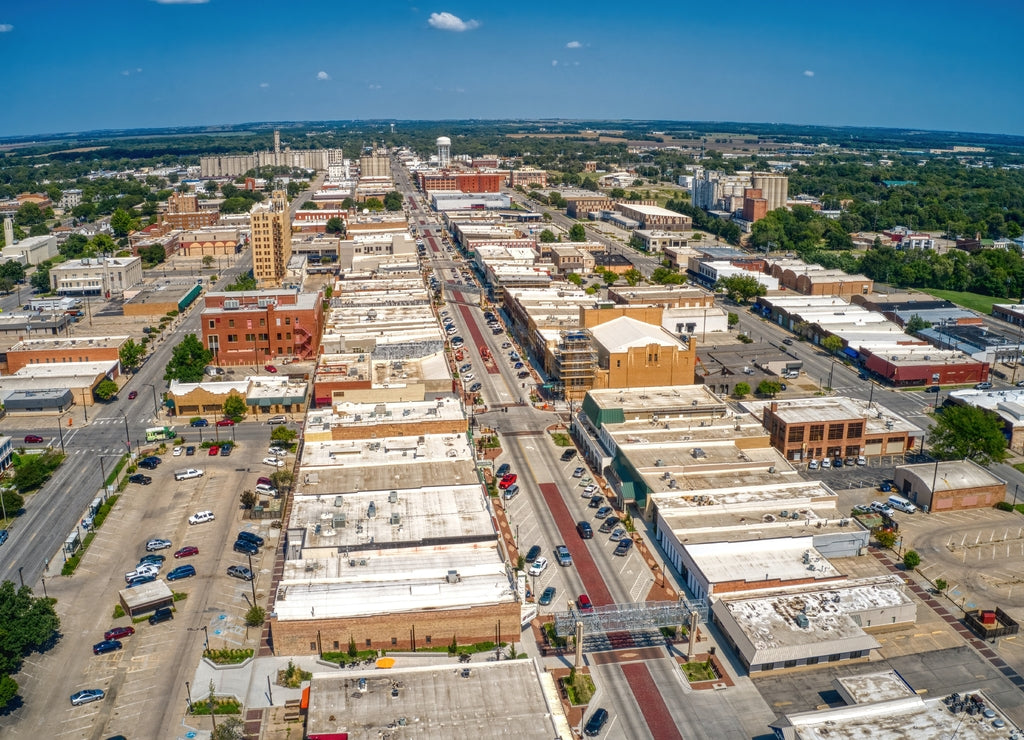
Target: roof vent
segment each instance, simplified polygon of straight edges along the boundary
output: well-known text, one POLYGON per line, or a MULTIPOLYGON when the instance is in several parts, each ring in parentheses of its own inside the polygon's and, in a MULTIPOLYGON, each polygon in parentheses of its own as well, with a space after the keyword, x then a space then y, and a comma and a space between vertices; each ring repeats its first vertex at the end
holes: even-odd
POLYGON ((460 582, 461 578, 457 570, 449 570, 447 573, 446 580, 448 583, 453 584, 460 582))
POLYGON ((806 614, 801 613, 794 616, 794 620, 799 627, 805 629, 809 627, 809 620, 806 614))
POLYGON ((369 504, 367 511, 367 518, 371 519, 376 517, 376 508, 375 503, 371 501, 369 504))
POLYGON ((395 489, 389 492, 388 502, 393 504, 398 502, 398 493, 395 489))
POLYGON ((390 520, 390 524, 394 526, 395 525, 399 525, 401 522, 401 516, 399 513, 395 512, 391 514, 390 520))

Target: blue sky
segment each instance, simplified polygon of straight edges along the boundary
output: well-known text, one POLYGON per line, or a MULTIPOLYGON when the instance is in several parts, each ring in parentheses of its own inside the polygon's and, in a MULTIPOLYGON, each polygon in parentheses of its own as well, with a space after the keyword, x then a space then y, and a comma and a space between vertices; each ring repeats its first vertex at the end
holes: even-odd
POLYGON ((311 0, 49 0, 0 1, 0 62, 5 70, 0 136, 70 131, 285 120, 563 118, 712 120, 893 127, 1023 134, 1024 90, 1017 59, 1024 4, 1018 0, 805 2, 736 0, 725 3, 651 0, 641 3, 565 0, 498 2, 311 0))

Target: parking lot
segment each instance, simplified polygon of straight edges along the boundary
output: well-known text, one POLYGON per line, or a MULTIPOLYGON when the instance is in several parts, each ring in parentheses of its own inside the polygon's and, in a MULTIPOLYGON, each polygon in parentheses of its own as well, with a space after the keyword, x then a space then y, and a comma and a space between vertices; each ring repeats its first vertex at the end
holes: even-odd
MULTIPOLYGON (((6 737, 105 737, 118 732, 130 737, 164 737, 169 727, 180 726, 186 706, 184 681, 189 680, 208 638, 211 649, 257 647, 258 630, 245 627, 244 617, 252 603, 254 585, 258 603, 264 606, 280 530, 271 528, 268 521, 256 523, 243 520, 238 497, 243 488, 253 488, 258 477, 269 473, 260 463, 268 445, 255 441, 238 444, 231 457, 196 455, 186 464, 206 471, 201 478, 175 482, 173 469, 186 466, 185 457, 172 457, 169 449, 158 469, 145 472, 154 479, 150 485, 130 484, 107 518, 72 578, 59 578, 57 562, 47 580, 48 595, 56 598, 63 636, 55 648, 43 655, 31 657, 18 677, 26 705, 16 713, 0 719, 0 732, 6 737), (112 616, 127 572, 133 570, 150 538, 169 538, 173 547, 158 551, 167 558, 160 573, 185 563, 196 566, 197 576, 167 583, 176 596, 174 620, 155 625, 112 616), (230 549, 236 533, 244 528, 259 533, 267 542, 258 555, 252 557, 254 584, 225 575, 228 565, 249 565, 249 558, 230 549), (123 649, 94 657, 90 648, 110 627, 134 625, 136 633, 123 639, 123 649), (108 693, 104 700, 73 708, 66 697, 82 688, 102 688, 108 693), (189 526, 192 513, 213 510, 215 520, 189 526), (183 545, 195 545, 199 553, 177 560, 171 555, 183 545)), ((255 436, 269 440, 269 427, 262 426, 255 436)))

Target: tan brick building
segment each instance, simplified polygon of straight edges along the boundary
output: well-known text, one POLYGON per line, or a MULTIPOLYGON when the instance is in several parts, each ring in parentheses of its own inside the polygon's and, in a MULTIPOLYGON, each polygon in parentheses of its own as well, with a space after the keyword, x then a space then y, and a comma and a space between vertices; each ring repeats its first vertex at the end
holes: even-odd
POLYGON ((254 277, 260 287, 278 287, 286 274, 286 270, 291 254, 291 227, 286 194, 282 191, 274 191, 270 202, 255 205, 250 215, 250 222, 254 277))
POLYGON ((92 362, 119 362, 119 350, 128 340, 130 336, 120 336, 69 338, 28 339, 20 341, 7 351, 7 373, 13 374, 22 368, 32 365, 43 365, 59 363, 92 362))
POLYGON ((984 468, 969 460, 961 460, 898 466, 894 475, 894 487, 897 493, 917 505, 930 511, 947 511, 977 508, 989 508, 1006 499, 1007 483, 984 468))

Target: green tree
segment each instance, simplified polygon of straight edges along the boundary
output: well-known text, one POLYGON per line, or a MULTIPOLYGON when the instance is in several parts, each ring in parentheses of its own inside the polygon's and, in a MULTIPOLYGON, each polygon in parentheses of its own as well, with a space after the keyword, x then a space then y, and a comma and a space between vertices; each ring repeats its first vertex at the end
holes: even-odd
POLYGON ((246 213, 252 208, 253 202, 246 198, 237 196, 228 198, 221 203, 220 208, 221 213, 229 214, 246 213))
POLYGON ((115 235, 120 238, 126 236, 134 230, 137 225, 135 219, 126 211, 119 208, 110 216, 110 225, 115 235))
POLYGON ((3 502, 3 506, 9 517, 12 517, 22 510, 24 503, 24 497, 16 490, 14 490, 9 487, 4 487, 0 492, 0 498, 3 502))
POLYGON ((945 591, 948 586, 948 584, 946 580, 942 578, 936 578, 934 582, 934 587, 940 592, 945 591))
POLYGON ((10 260, 0 264, 0 278, 8 279, 14 282, 22 282, 25 278, 25 268, 23 264, 14 260, 10 260))
POLYGON ((554 243, 558 241, 557 236, 549 229, 545 229, 540 232, 539 237, 539 243, 554 243))
POLYGON ((343 220, 338 217, 332 217, 327 220, 325 228, 326 233, 331 234, 345 234, 345 225, 343 220))
POLYGON ((35 224, 30 227, 29 232, 29 236, 47 236, 50 232, 49 228, 44 224, 35 224))
POLYGON ((138 255, 142 258, 143 262, 152 265, 159 264, 165 261, 166 257, 166 253, 164 247, 158 243, 148 247, 142 247, 138 249, 138 255))
POLYGON ((306 201, 301 208, 303 210, 319 210, 319 206, 315 202, 311 201, 306 201))
POLYGON ((385 196, 383 202, 384 208, 388 211, 398 211, 402 210, 403 202, 403 198, 400 192, 396 191, 389 191, 385 196))
POLYGON ((363 205, 368 210, 372 212, 378 212, 384 210, 384 206, 383 202, 379 199, 375 197, 371 197, 366 200, 363 205))
POLYGON ((244 398, 239 395, 233 394, 227 396, 223 404, 223 412, 225 417, 237 421, 241 420, 246 415, 247 407, 244 398))
POLYGON ((350 639, 347 652, 350 658, 354 658, 357 656, 358 652, 356 643, 354 637, 350 636, 350 639))
POLYGON ((90 247, 94 254, 110 254, 115 251, 116 245, 111 237, 106 234, 97 234, 90 242, 90 247))
POLYGON ((244 724, 241 718, 236 715, 231 715, 216 721, 216 726, 211 735, 211 740, 241 740, 244 736, 244 724))
POLYGON ((566 277, 567 281, 577 286, 578 287, 582 285, 583 280, 581 276, 577 273, 573 272, 574 273, 569 273, 566 277))
POLYGON ((166 368, 164 380, 169 381, 175 380, 188 383, 199 383, 203 378, 205 367, 211 362, 213 355, 209 350, 205 348, 195 334, 188 334, 172 351, 172 356, 166 368))
POLYGON ((921 560, 920 556, 916 551, 911 549, 904 554, 903 563, 907 570, 912 571, 920 565, 921 560))
POLYGON ((24 657, 33 651, 44 650, 53 645, 61 623, 54 610, 52 600, 34 596, 31 587, 25 586, 17 589, 12 581, 4 581, 0 588, 0 625, 4 625, 0 633, 0 675, 16 673, 24 657))
POLYGON ((285 425, 277 425, 271 434, 271 441, 288 444, 294 442, 298 435, 297 430, 292 429, 285 425))
POLYGON ((238 275, 233 282, 226 286, 226 291, 249 291, 257 289, 257 283, 251 272, 246 272, 238 275))
POLYGON ((44 212, 36 203, 30 202, 26 202, 19 207, 15 215, 15 223, 21 226, 29 227, 36 224, 44 223, 46 219, 44 212))
POLYGON ((93 395, 99 400, 105 402, 110 400, 116 396, 118 391, 118 386, 113 380, 105 379, 96 385, 93 391, 93 395))
POLYGON ((580 223, 573 224, 568 233, 569 242, 585 242, 587 238, 584 225, 580 223))
POLYGON ((715 287, 725 291, 730 299, 738 303, 746 303, 751 297, 766 295, 766 287, 751 275, 734 275, 719 279, 715 287))
POLYGON ((134 371, 141 363, 145 355, 146 348, 132 339, 128 339, 122 346, 119 352, 119 357, 122 367, 134 371))
POLYGON ((33 490, 43 485, 64 458, 58 453, 48 451, 40 455, 31 455, 25 456, 15 473, 13 481, 16 488, 21 493, 33 490))
POLYGON ((218 187, 218 183, 214 180, 210 180, 204 183, 204 188, 207 193, 211 195, 217 194, 218 187))
POLYGON ((615 284, 618 280, 619 276, 614 272, 610 270, 605 270, 602 275, 602 278, 606 285, 610 286, 615 284))
POLYGON ((1002 462, 1007 456, 1007 445, 1002 422, 998 416, 978 407, 970 406, 952 406, 943 409, 932 428, 929 438, 932 455, 942 460, 969 459, 984 467, 993 461, 1002 462))
POLYGON ((885 549, 890 549, 895 545, 896 537, 894 532, 887 530, 880 530, 875 531, 875 539, 879 546, 885 549))
POLYGON ((821 340, 821 346, 832 355, 837 355, 843 348, 843 341, 838 337, 834 335, 828 335, 821 340))
POLYGON ((246 626, 253 627, 261 626, 264 622, 266 618, 266 613, 264 608, 258 605, 253 605, 247 612, 245 618, 246 626))
POLYGON ((345 197, 341 202, 341 207, 346 210, 352 210, 355 206, 355 201, 350 197, 345 197))
POLYGON ((301 193, 303 189, 303 185, 298 182, 293 180, 288 183, 286 187, 287 194, 289 199, 294 199, 301 193))
POLYGON ((736 326, 739 322, 739 317, 736 313, 728 312, 727 317, 727 324, 730 329, 736 326))
POLYGON ((88 238, 81 234, 71 234, 64 243, 58 246, 58 252, 62 255, 69 259, 79 259, 87 256, 91 256, 92 252, 88 238))
POLYGON ((240 505, 242 509, 252 509, 255 505, 258 499, 257 493, 250 489, 244 489, 240 495, 240 505))
POLYGON ((905 328, 906 332, 910 334, 916 333, 924 329, 930 328, 933 324, 923 319, 919 315, 915 314, 907 321, 905 328))
POLYGON ((44 293, 50 293, 51 287, 49 274, 50 266, 46 265, 40 264, 29 279, 29 283, 37 292, 44 293))
POLYGON ((738 382, 734 387, 733 395, 738 398, 742 398, 750 394, 751 390, 750 385, 745 382, 738 382))
POLYGON ((764 396, 774 396, 781 391, 781 383, 775 380, 765 379, 760 382, 757 388, 757 394, 764 396))
POLYGON ((664 266, 660 266, 653 271, 650 279, 652 283, 664 285, 673 284, 681 284, 686 281, 686 277, 670 268, 664 266))
POLYGON ((16 681, 8 675, 0 675, 0 709, 6 708, 14 699, 17 695, 19 687, 16 681))
POLYGON ((288 490, 294 481, 294 474, 290 471, 286 469, 279 469, 269 476, 274 487, 280 492, 288 490))
POLYGON ((634 287, 642 281, 643 277, 642 273, 635 268, 631 268, 621 275, 626 281, 629 286, 634 287))
POLYGON ((202 259, 202 263, 203 267, 208 268, 214 264, 215 260, 212 255, 205 255, 202 259))

